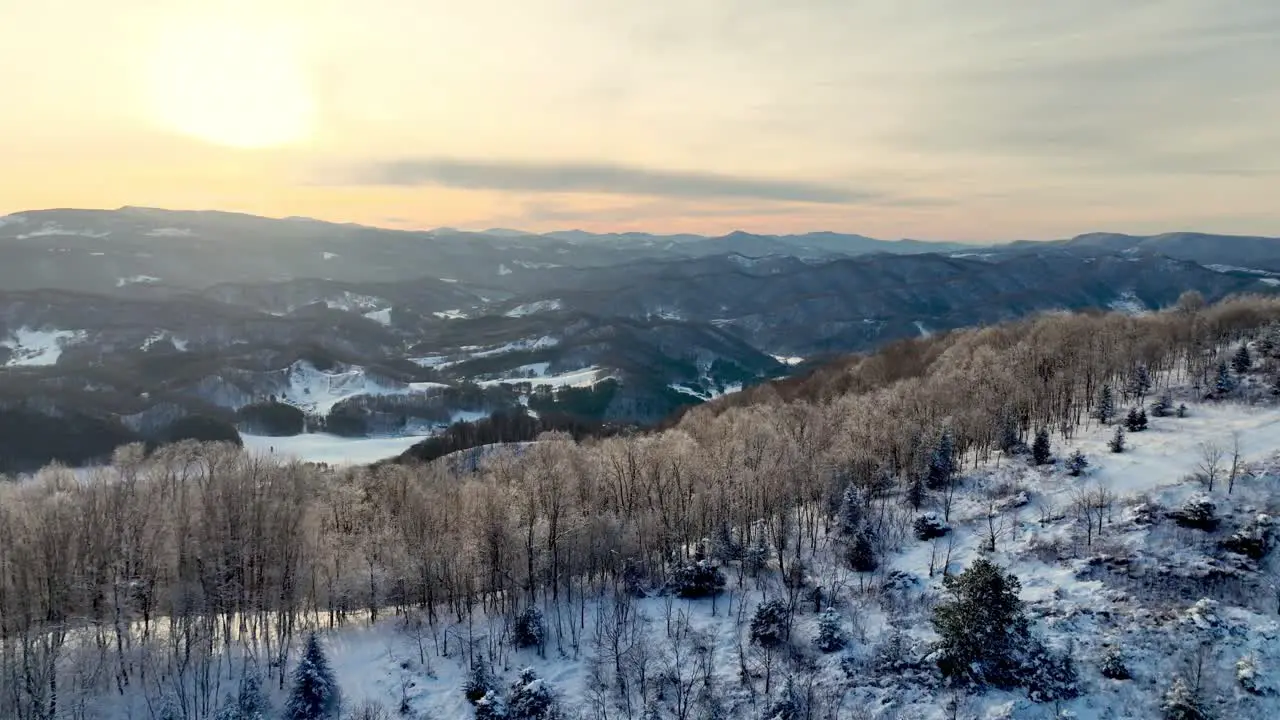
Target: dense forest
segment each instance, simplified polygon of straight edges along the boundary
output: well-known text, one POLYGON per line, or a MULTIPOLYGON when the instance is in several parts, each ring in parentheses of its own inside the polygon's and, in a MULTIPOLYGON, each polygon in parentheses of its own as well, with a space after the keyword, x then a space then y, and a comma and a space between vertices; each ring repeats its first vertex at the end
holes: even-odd
MULTIPOLYGON (((575 608, 617 586, 657 588, 694 579, 713 548, 755 548, 783 578, 798 572, 838 528, 843 505, 856 504, 867 528, 865 554, 876 555, 909 539, 916 507, 954 494, 954 472, 938 472, 939 447, 958 464, 982 462, 1043 432, 1068 439, 1096 418, 1100 397, 1154 397, 1172 381, 1194 386, 1209 395, 1241 338, 1267 338, 1280 318, 1280 300, 1245 296, 1210 306, 1189 294, 1173 309, 1136 317, 1117 314, 1053 314, 1004 325, 916 339, 691 410, 660 432, 595 438, 584 432, 545 432, 518 454, 497 452, 474 472, 458 474, 442 463, 407 462, 338 471, 243 454, 233 445, 178 443, 147 453, 139 445, 118 449, 111 466, 80 476, 52 467, 28 482, 0 484, 0 716, 20 719, 82 717, 96 693, 123 693, 131 687, 171 701, 187 719, 211 717, 228 688, 222 685, 233 645, 258 658, 268 681, 284 685, 288 658, 305 642, 309 628, 376 621, 387 614, 418 618, 427 625, 482 613, 516 618, 533 606, 549 607, 546 644, 564 649, 579 642, 575 608)), ((531 427, 481 426, 482 438, 446 437, 417 454, 426 461, 480 440, 527 439, 531 427)))

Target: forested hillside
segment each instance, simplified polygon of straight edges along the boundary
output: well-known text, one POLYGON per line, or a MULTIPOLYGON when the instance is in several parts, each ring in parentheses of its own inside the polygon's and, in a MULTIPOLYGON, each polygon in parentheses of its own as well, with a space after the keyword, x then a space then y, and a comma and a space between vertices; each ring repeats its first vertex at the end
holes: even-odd
POLYGON ((561 432, 489 457, 472 473, 445 462, 394 464, 337 471, 246 454, 228 445, 175 444, 147 456, 138 445, 120 449, 110 467, 79 473, 51 467, 25 483, 0 483, 0 718, 254 718, 247 706, 289 709, 306 692, 327 652, 345 698, 304 717, 346 717, 608 718, 1063 717, 1263 717, 1275 709, 1276 603, 1271 522, 1280 475, 1279 428, 1280 299, 1242 296, 1209 306, 1191 293, 1168 311, 1141 315, 1058 313, 991 327, 915 339, 692 409, 665 430, 578 441, 561 432), (1242 663, 1238 677, 1219 678, 1227 662, 1242 663), (1236 429, 1236 444, 1209 440, 1236 429))

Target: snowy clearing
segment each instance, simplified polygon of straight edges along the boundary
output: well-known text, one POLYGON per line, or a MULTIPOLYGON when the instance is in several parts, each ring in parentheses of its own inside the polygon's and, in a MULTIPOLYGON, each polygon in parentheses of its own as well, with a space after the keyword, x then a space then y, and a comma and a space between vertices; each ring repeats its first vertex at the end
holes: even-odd
POLYGON ((111 233, 107 231, 73 230, 64 228, 53 223, 46 223, 40 228, 24 234, 17 235, 15 239, 22 240, 40 237, 55 236, 61 236, 84 237, 98 239, 107 238, 111 233))
POLYGON ((426 437, 421 435, 369 438, 349 438, 323 433, 307 433, 288 437, 276 437, 242 434, 245 449, 250 452, 292 457, 308 462, 326 463, 332 465, 352 465, 367 464, 398 455, 426 437))
POLYGON ((1148 313, 1149 311, 1145 304, 1132 292, 1125 292, 1109 304, 1109 308, 1116 311, 1131 315, 1142 315, 1148 313))
POLYGON ((124 287, 128 285, 139 284, 155 284, 161 282, 161 278, 147 275, 136 275, 136 276, 117 278, 116 287, 124 287))
POLYGON ((195 234, 190 228, 184 228, 162 227, 151 230, 144 234, 150 237, 191 237, 195 234))
POLYGON ((351 366, 339 371, 323 371, 304 361, 298 361, 285 370, 284 387, 281 392, 281 399, 302 409, 319 414, 328 414, 338 403, 351 398, 367 395, 391 395, 421 393, 448 386, 437 383, 395 383, 375 377, 371 377, 363 367, 351 366))
POLYGON ((386 301, 376 297, 344 291, 340 296, 324 299, 325 305, 330 309, 340 310, 348 312, 358 311, 363 313, 375 310, 386 305, 386 301))
POLYGON ((563 303, 558 299, 546 300, 520 305, 504 313, 505 317, 515 318, 522 317, 536 313, 552 311, 561 309, 563 303))
MULTIPOLYGON (((498 385, 528 383, 536 387, 546 386, 553 387, 589 387, 604 379, 600 376, 604 371, 600 368, 594 366, 556 375, 544 375, 532 377, 520 377, 480 381, 477 384, 483 387, 490 387, 498 385)), ((540 368, 542 373, 546 372, 547 363, 525 366, 516 370, 536 371, 540 368)))
POLYGON ((6 363, 7 366, 51 366, 57 364, 65 346, 83 340, 87 334, 82 330, 37 330, 25 326, 13 332, 8 339, 0 341, 0 347, 10 348, 10 357, 6 363))
POLYGON ((391 316, 392 308, 388 307, 383 309, 364 313, 364 317, 379 323, 385 326, 391 326, 391 316))

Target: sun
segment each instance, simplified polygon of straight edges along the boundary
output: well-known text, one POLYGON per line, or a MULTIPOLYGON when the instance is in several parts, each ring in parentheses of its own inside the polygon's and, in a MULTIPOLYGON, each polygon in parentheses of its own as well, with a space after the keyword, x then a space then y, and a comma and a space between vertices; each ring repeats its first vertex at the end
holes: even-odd
POLYGON ((269 148, 306 141, 314 129, 316 110, 306 65, 298 44, 284 28, 214 17, 194 17, 170 24, 149 59, 149 98, 153 120, 166 129, 218 145, 240 148, 269 148))

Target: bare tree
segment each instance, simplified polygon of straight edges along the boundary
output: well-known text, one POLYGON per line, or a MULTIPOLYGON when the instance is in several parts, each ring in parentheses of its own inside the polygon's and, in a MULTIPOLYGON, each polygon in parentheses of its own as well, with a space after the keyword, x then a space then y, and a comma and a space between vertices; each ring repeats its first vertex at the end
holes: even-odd
POLYGON ((1237 431, 1232 433, 1231 465, 1228 474, 1228 494, 1232 493, 1237 480, 1240 476, 1243 469, 1241 438, 1241 434, 1237 431))
POLYGON ((1212 492, 1223 471, 1222 464, 1225 452, 1221 445, 1214 442, 1204 442, 1199 445, 1200 458, 1197 467, 1197 478, 1206 485, 1208 491, 1212 492))

